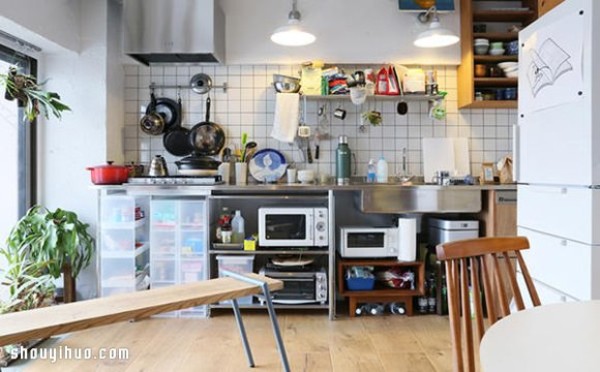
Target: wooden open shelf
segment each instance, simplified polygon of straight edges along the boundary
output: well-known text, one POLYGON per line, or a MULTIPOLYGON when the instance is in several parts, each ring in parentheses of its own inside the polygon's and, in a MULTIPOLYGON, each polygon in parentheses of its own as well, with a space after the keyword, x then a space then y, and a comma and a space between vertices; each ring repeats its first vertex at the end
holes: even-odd
POLYGON ((498 63, 508 61, 518 61, 518 56, 516 55, 502 55, 498 56, 486 55, 474 55, 473 59, 475 63, 498 63))
POLYGON ((473 12, 473 21, 476 22, 527 22, 535 17, 535 12, 531 10, 510 10, 477 10, 473 12))
POLYGON ((508 31, 502 23, 506 23, 524 27, 537 19, 540 0, 497 0, 493 2, 489 0, 460 0, 461 26, 461 63, 458 68, 458 108, 517 108, 517 101, 498 101, 494 100, 482 101, 475 101, 475 91, 484 88, 492 89, 518 86, 518 78, 476 78, 474 72, 475 64, 486 64, 490 65, 510 61, 518 61, 518 55, 507 55, 495 56, 474 54, 474 38, 485 38, 491 41, 499 41, 504 42, 518 40, 518 33, 508 31), (489 32, 473 33, 473 23, 491 23, 488 27, 489 32))
POLYGON ((412 297, 425 294, 425 270, 423 262, 405 262, 392 259, 344 259, 338 258, 338 265, 337 276, 338 290, 341 295, 349 298, 349 316, 354 318, 356 308, 359 303, 366 302, 388 302, 401 301, 405 303, 406 309, 406 313, 409 317, 413 313, 412 304, 412 297), (345 272, 345 268, 352 266, 374 266, 375 268, 396 267, 403 267, 412 268, 415 272, 416 288, 413 290, 388 288, 376 286, 373 290, 363 291, 351 291, 346 288, 346 282, 344 276, 345 272))
POLYGON ((490 86, 499 87, 516 87, 518 83, 518 78, 512 78, 500 77, 496 78, 488 77, 478 77, 474 79, 474 85, 477 87, 492 87, 490 86))
POLYGON ((510 41, 517 40, 518 38, 518 33, 514 32, 486 32, 484 33, 474 33, 473 36, 475 39, 478 38, 483 38, 488 39, 492 41, 510 41))

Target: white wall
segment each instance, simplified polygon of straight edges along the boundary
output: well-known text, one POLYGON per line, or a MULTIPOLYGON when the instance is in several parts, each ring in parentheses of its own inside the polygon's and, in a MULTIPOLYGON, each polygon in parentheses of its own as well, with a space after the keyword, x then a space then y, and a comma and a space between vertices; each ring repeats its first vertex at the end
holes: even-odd
MULTIPOLYGON (((86 19, 81 28, 81 50, 79 54, 59 53, 46 56, 41 66, 40 76, 51 77, 47 85, 48 90, 60 92, 62 99, 71 107, 72 112, 65 113, 61 122, 54 120, 39 125, 41 131, 39 152, 41 155, 39 164, 41 168, 40 189, 40 203, 50 209, 61 208, 75 211, 84 222, 93 223, 96 218, 95 192, 89 188, 89 175, 85 170, 86 166, 103 163, 106 150, 106 24, 103 20, 106 13, 106 2, 87 0, 81 3, 81 17, 86 19)), ((78 281, 78 292, 83 291, 85 297, 92 295, 94 290, 93 280, 84 280, 88 274, 84 273, 78 281)))
POLYGON ((80 48, 79 31, 80 15, 80 0, 21 0, 17 1, 11 0, 0 0, 0 29, 11 34, 43 48, 46 53, 53 53, 65 49, 78 52, 80 48))
MULTIPOLYGON (((274 29, 286 24, 292 0, 254 0, 250 1, 230 0, 220 0, 226 16, 226 64, 274 64, 297 63, 318 58, 330 63, 375 63, 392 62, 410 64, 460 64, 460 48, 458 44, 436 50, 416 48, 412 44, 417 35, 428 27, 419 23, 415 13, 398 11, 398 0, 298 0, 298 8, 302 15, 302 24, 317 36, 317 41, 312 45, 294 48, 279 46, 270 41, 270 36, 274 29)), ((460 35, 459 1, 455 1, 456 12, 440 14, 441 25, 460 35)))

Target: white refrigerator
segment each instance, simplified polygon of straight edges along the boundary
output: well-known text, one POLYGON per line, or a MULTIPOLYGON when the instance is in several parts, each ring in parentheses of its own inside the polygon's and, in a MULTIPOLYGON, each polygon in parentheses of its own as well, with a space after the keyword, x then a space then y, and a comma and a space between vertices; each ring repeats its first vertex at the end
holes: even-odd
POLYGON ((518 123, 515 134, 516 163, 515 174, 518 184, 518 211, 517 215, 518 233, 529 238, 531 248, 523 254, 543 304, 565 301, 600 299, 600 2, 596 0, 567 0, 519 33, 519 90, 518 123))

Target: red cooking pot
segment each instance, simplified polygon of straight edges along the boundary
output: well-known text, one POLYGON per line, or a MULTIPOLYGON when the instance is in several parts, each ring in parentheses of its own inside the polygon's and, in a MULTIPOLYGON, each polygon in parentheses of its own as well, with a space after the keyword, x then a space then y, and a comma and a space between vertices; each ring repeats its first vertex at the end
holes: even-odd
POLYGON ((125 166, 112 165, 113 161, 107 161, 106 165, 91 167, 87 167, 86 169, 91 171, 91 179, 93 183, 98 185, 117 184, 121 184, 127 182, 129 174, 131 167, 125 166))

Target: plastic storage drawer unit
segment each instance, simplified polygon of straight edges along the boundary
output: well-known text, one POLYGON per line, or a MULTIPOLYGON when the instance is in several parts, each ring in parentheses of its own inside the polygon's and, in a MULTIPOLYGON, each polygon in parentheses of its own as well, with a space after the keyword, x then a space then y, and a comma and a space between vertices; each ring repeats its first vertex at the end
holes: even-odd
POLYGON ((432 218, 429 221, 429 244, 434 245, 460 240, 477 238, 479 235, 479 221, 475 220, 451 220, 432 218))
MULTIPOLYGON (((225 269, 234 272, 243 274, 246 273, 252 273, 253 269, 254 255, 218 255, 217 257, 219 273, 219 277, 222 277, 221 270, 225 269)), ((253 296, 246 296, 238 299, 238 304, 243 305, 248 305, 253 303, 253 296)), ((220 303, 230 303, 228 301, 220 303)))

